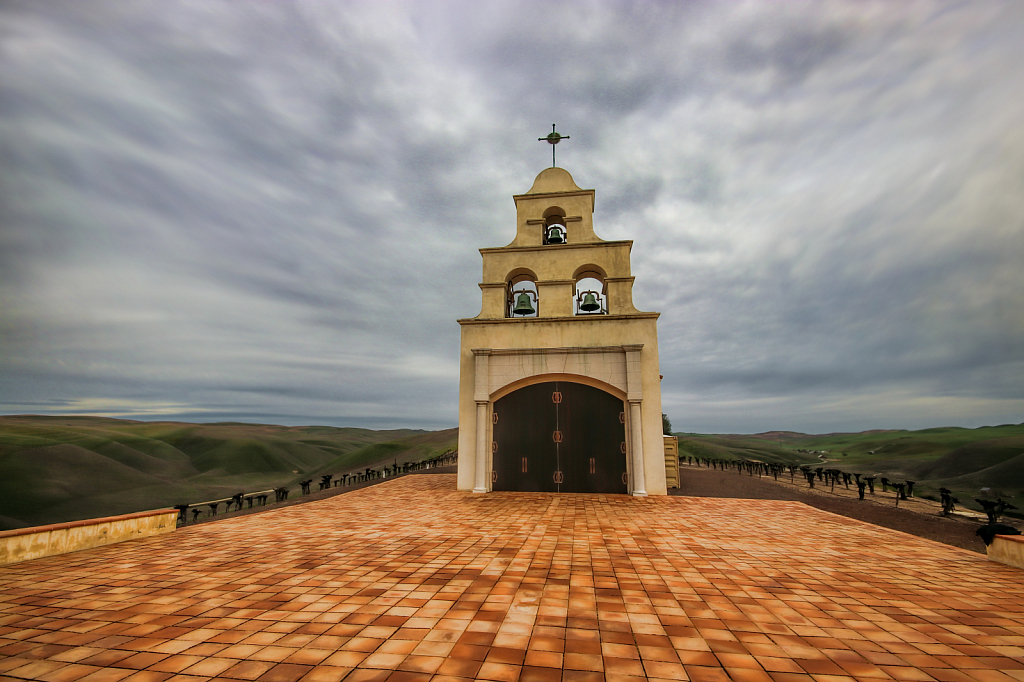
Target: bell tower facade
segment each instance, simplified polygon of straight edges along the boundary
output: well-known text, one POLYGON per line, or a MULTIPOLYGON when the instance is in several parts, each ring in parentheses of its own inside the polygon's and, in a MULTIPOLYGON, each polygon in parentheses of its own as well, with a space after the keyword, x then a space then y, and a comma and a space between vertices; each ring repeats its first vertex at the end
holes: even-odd
POLYGON ((656 313, 640 312, 632 305, 631 241, 602 241, 593 228, 594 190, 580 189, 566 170, 555 167, 542 170, 527 193, 514 196, 517 212, 517 236, 507 247, 483 248, 482 307, 478 317, 461 320, 458 488, 482 494, 496 490, 649 494, 666 494, 656 313))

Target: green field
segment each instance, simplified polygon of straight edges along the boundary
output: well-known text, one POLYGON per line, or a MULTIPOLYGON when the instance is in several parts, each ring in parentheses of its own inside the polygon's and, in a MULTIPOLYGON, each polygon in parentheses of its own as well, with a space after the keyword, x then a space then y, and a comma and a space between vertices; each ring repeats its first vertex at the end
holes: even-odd
POLYGON ((297 481, 326 473, 341 474, 374 465, 428 459, 456 446, 457 429, 435 432, 412 430, 375 431, 366 429, 315 426, 299 427, 235 423, 194 424, 175 422, 143 422, 93 417, 0 416, 0 530, 126 513, 227 497, 241 491, 257 491, 284 485, 298 489, 297 481))
POLYGON ((713 435, 677 433, 681 455, 724 460, 749 460, 787 464, 805 464, 888 478, 895 481, 914 480, 916 496, 938 498, 939 487, 949 488, 965 507, 980 510, 974 499, 980 497, 994 499, 999 496, 1021 508, 1015 515, 1024 510, 1024 423, 971 429, 952 427, 910 431, 899 430, 813 435, 790 432, 774 432, 752 435, 713 435), (983 493, 981 488, 990 488, 991 492, 983 493))
MULTIPOLYGON (((132 512, 227 497, 241 491, 259 491, 283 485, 298 491, 298 480, 314 479, 314 491, 320 475, 349 473, 366 467, 425 460, 457 447, 457 429, 433 432, 410 430, 379 431, 318 426, 294 427, 236 423, 195 424, 175 422, 146 422, 90 417, 0 416, 0 530, 132 512)), ((991 488, 990 499, 999 496, 1024 509, 1024 428, 1024 424, 967 429, 944 428, 915 431, 874 431, 817 435, 777 432, 749 435, 714 435, 679 433, 680 454, 712 459, 807 464, 897 480, 915 480, 915 495, 937 497, 939 487, 949 487, 965 506, 979 509, 973 498, 986 496, 980 489, 991 488)))

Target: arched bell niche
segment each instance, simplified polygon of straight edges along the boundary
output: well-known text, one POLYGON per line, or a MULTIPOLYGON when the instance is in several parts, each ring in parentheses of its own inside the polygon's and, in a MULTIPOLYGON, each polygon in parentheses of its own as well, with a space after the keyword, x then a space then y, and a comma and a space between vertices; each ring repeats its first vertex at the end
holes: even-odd
POLYGON ((568 235, 566 227, 566 213, 562 208, 554 206, 545 210, 543 214, 544 221, 543 232, 543 244, 550 244, 555 245, 568 243, 568 235))
POLYGON ((608 313, 606 278, 604 270, 597 265, 589 264, 577 269, 574 275, 575 284, 574 288, 573 315, 603 315, 608 313))
POLYGON ((506 318, 538 317, 539 313, 539 295, 536 282, 538 277, 531 270, 524 268, 512 270, 506 278, 506 318))

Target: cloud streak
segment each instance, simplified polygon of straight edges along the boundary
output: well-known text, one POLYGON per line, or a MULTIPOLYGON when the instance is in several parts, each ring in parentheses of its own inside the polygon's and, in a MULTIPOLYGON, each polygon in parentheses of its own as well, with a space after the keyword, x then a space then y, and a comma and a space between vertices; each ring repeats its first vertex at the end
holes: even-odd
POLYGON ((677 428, 696 431, 829 430, 1018 422, 1024 409, 1024 194, 1024 98, 1016 84, 1024 10, 1011 2, 649 4, 567 3, 530 3, 96 2, 6 3, 0 11, 0 400, 6 413, 104 410, 106 414, 439 428, 456 424, 458 328, 453 320, 479 311, 479 247, 506 245, 515 233, 511 194, 524 192, 548 161, 548 146, 534 142, 554 120, 571 137, 558 161, 597 194, 596 231, 606 239, 632 239, 637 306, 663 312, 659 323, 665 408, 677 428))

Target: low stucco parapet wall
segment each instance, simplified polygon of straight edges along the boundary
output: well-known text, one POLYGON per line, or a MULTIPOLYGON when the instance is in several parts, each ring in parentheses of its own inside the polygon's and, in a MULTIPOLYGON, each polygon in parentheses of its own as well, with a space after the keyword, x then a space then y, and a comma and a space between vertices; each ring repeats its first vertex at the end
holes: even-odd
POLYGON ((175 529, 178 515, 177 509, 163 509, 109 517, 32 527, 0 532, 0 565, 66 553, 169 532, 175 529))
POLYGON ((1008 535, 996 535, 986 551, 989 559, 1004 564, 1024 569, 1024 535, 1020 536, 1008 535))

